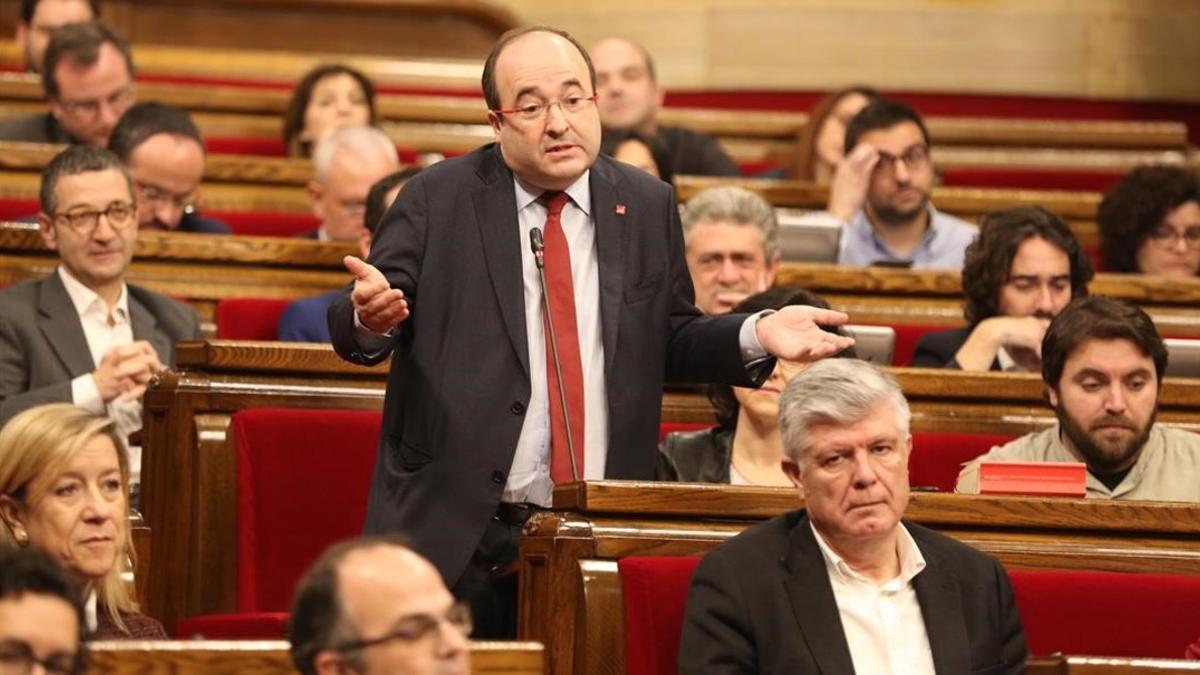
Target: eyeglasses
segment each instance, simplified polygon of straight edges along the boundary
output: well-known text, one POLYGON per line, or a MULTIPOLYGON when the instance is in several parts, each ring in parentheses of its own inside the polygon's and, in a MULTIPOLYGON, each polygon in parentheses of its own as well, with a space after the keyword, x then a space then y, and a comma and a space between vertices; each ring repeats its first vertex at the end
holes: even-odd
POLYGON ((80 118, 96 118, 100 113, 103 105, 122 114, 132 103, 136 96, 136 86, 131 83, 120 90, 103 98, 83 100, 70 100, 60 99, 59 103, 68 114, 80 118))
POLYGON ((588 96, 579 94, 567 96, 556 101, 549 101, 522 105, 509 109, 489 110, 495 115, 512 115, 522 120, 531 122, 543 119, 547 116, 551 107, 557 105, 565 115, 574 115, 582 112, 599 99, 599 93, 588 96))
POLYGON ((77 654, 60 652, 52 654, 44 659, 40 659, 35 656, 32 647, 24 641, 12 639, 0 640, 0 675, 26 675, 33 672, 34 664, 40 665, 46 674, 53 675, 69 675, 75 671, 78 659, 77 654))
POLYGON ((104 216, 112 228, 116 230, 124 230, 136 222, 135 216, 136 209, 133 203, 116 201, 109 204, 105 210, 101 211, 89 209, 75 209, 65 212, 52 214, 55 221, 66 225, 81 236, 91 236, 98 226, 100 217, 104 216))
POLYGON ((894 173, 897 163, 902 162, 908 170, 914 170, 922 168, 928 163, 930 158, 929 147, 923 144, 918 144, 910 147, 898 156, 881 150, 878 152, 879 158, 876 168, 888 173, 894 173))
POLYGON ((1174 248, 1181 239, 1185 241, 1188 248, 1193 249, 1200 248, 1200 226, 1194 226, 1188 227, 1182 232, 1167 224, 1162 224, 1151 231, 1148 238, 1161 248, 1174 248))
POLYGON ((336 651, 349 652, 382 644, 395 640, 399 640, 411 644, 429 641, 435 636, 444 640, 446 626, 458 631, 464 636, 469 635, 473 627, 473 622, 469 605, 462 603, 455 603, 442 618, 428 614, 416 614, 402 617, 392 630, 379 637, 351 642, 339 646, 336 651))
POLYGON ((157 204, 169 204, 180 209, 187 214, 195 213, 196 207, 196 197, 194 193, 182 194, 174 194, 162 188, 139 182, 137 186, 141 195, 147 202, 157 204))

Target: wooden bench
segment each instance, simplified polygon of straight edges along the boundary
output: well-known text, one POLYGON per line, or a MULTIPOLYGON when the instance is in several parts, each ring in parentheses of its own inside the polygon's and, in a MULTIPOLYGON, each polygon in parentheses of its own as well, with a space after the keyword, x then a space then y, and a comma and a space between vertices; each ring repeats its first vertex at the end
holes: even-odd
MULTIPOLYGON (((298 672, 292 665, 288 643, 284 641, 139 641, 96 641, 88 644, 88 672, 99 675, 293 675, 298 672)), ((542 644, 527 642, 473 641, 470 645, 471 671, 477 675, 543 675, 545 654, 542 644)))
MULTIPOLYGON (((526 528, 519 559, 519 637, 543 642, 547 647, 550 673, 620 674, 624 672, 624 612, 616 560, 629 555, 700 555, 751 525, 801 506, 794 489, 610 481, 572 484, 555 489, 554 511, 537 515, 526 528)), ((995 555, 1011 568, 1051 568, 1189 574, 1200 574, 1200 505, 947 495, 914 493, 905 516, 995 555)))
MULTIPOLYGON (((397 57, 451 57, 483 59, 501 33, 520 25, 515 15, 501 6, 477 0, 432 3, 419 0, 292 0, 284 4, 271 0, 224 0, 217 6, 209 0, 106 0, 103 14, 131 43, 191 46, 202 60, 206 57, 200 48, 226 48, 250 45, 263 49, 284 49, 313 54, 334 54, 352 52, 397 57)), ((0 29, 5 36, 13 33, 14 12, 0 20, 0 29)))
MULTIPOLYGON (((215 335, 215 308, 218 301, 227 298, 274 298, 293 299, 318 295, 344 286, 350 278, 340 263, 345 254, 359 254, 354 245, 295 238, 196 235, 187 233, 144 231, 139 233, 135 257, 126 277, 129 282, 169 296, 185 300, 196 308, 206 334, 215 335)), ((0 222, 0 286, 50 274, 58 263, 57 255, 44 247, 35 225, 0 222)))
MULTIPOLYGON (((151 387, 145 398, 143 444, 143 510, 148 523, 155 530, 153 559, 146 599, 149 612, 171 627, 179 617, 236 611, 236 462, 228 432, 232 412, 257 407, 381 410, 387 367, 362 368, 341 361, 327 345, 211 341, 203 343, 181 343, 176 351, 177 368, 151 387)), ((1054 424, 1053 412, 1045 405, 1039 378, 1030 374, 968 373, 892 368, 911 403, 914 431, 966 431, 1016 436, 1054 424)), ((1160 421, 1200 430, 1200 382, 1168 379, 1160 399, 1160 421)), ((663 421, 712 425, 714 416, 705 396, 694 391, 666 391, 661 404, 663 421)))

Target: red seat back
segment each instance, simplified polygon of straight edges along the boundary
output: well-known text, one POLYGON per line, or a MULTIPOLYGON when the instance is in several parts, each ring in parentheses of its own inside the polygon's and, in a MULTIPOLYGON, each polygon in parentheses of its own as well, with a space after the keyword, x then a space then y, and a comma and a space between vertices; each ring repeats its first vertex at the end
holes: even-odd
POLYGON ((993 446, 1005 444, 1014 438, 1008 435, 940 432, 921 432, 913 434, 913 446, 909 461, 909 483, 915 487, 935 487, 942 492, 953 492, 958 474, 963 464, 983 454, 993 446))
POLYGON ((219 300, 216 306, 215 315, 217 326, 217 337, 221 339, 274 341, 278 339, 278 327, 279 319, 291 300, 285 299, 228 298, 219 300))
POLYGON ((1036 656, 1060 652, 1073 655, 1128 657, 1183 658, 1186 649, 1200 633, 1200 576, 1139 574, 1069 570, 1010 570, 1010 575, 1031 652, 1036 656))
POLYGON ((707 423, 677 422, 660 422, 658 441, 661 444, 667 435, 671 433, 696 431, 710 428, 715 425, 707 423))
POLYGON ((917 343, 924 334, 928 333, 946 330, 952 327, 944 324, 936 325, 914 324, 887 324, 895 330, 895 339, 892 366, 907 366, 912 360, 917 343))
POLYGON ((248 236, 267 236, 290 237, 302 235, 317 230, 321 222, 309 213, 294 213, 223 211, 206 211, 205 214, 226 222, 230 227, 232 234, 248 236))
POLYGON ((231 434, 237 446, 238 492, 238 612, 287 611, 297 580, 328 545, 360 534, 383 415, 374 411, 261 408, 238 411, 232 415, 231 434))
POLYGON ((693 572, 700 561, 700 557, 629 557, 619 560, 618 567, 622 585, 625 607, 626 675, 653 675, 678 672, 677 659, 687 594, 693 572))

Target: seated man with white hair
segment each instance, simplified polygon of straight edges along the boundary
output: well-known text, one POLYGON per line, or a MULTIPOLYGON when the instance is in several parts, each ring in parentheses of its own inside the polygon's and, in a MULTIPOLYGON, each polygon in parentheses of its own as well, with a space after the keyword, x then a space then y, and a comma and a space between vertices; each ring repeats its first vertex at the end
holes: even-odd
POLYGON ((307 186, 313 213, 321 222, 320 228, 303 236, 324 241, 339 241, 357 243, 364 247, 369 246, 370 236, 364 222, 367 194, 373 184, 401 168, 397 151, 391 139, 378 129, 363 126, 343 128, 327 136, 317 147, 313 155, 314 177, 307 186))
POLYGON ((753 527, 713 550, 698 566, 689 591, 679 654, 680 673, 1007 673, 1022 673, 1028 650, 1009 579, 996 559, 927 528, 901 520, 909 498, 907 462, 911 446, 909 407, 896 381, 869 363, 853 359, 828 359, 814 364, 791 379, 780 400, 780 422, 785 454, 782 465, 806 506, 753 527))

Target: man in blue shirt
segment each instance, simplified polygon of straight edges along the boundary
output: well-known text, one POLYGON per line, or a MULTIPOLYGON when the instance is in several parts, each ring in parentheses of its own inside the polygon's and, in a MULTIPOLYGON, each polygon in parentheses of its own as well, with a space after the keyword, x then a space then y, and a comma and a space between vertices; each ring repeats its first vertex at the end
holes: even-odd
POLYGON ((911 107, 897 101, 877 100, 857 114, 848 125, 845 140, 846 157, 838 166, 831 189, 828 212, 843 224, 839 263, 845 265, 882 265, 927 269, 962 269, 965 249, 979 231, 974 225, 937 211, 930 202, 934 174, 929 135, 922 119, 911 107))

